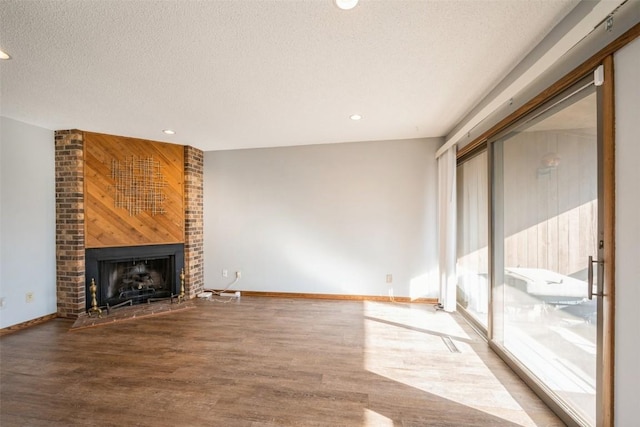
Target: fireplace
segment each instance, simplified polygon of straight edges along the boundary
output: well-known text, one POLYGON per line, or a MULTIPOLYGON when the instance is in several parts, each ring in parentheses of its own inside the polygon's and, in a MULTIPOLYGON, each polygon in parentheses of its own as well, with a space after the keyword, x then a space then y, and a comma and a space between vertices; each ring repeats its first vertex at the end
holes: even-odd
MULTIPOLYGON (((108 306, 113 307, 124 303, 135 304, 150 302, 167 298, 180 293, 180 275, 184 265, 184 244, 168 244, 166 245, 157 245, 87 249, 85 254, 86 278, 86 295, 90 295, 90 288, 92 278, 97 285, 96 298, 99 306, 108 306)), ((86 309, 90 308, 90 298, 86 298, 86 309)))
MULTIPOLYGON (((169 264, 173 267, 169 279, 164 279, 175 294, 179 285, 179 275, 184 265, 185 299, 193 298, 204 288, 203 237, 203 152, 193 147, 82 131, 73 129, 55 131, 56 191, 56 284, 57 312, 60 317, 75 318, 84 313, 91 304, 91 294, 87 286, 93 277, 99 287, 97 298, 102 305, 104 297, 99 293, 110 286, 100 284, 103 274, 97 260, 131 262, 147 257, 152 258, 158 254, 130 255, 126 247, 142 246, 148 248, 180 244, 179 255, 171 250, 159 256, 175 257, 169 264), (133 156, 160 162, 164 180, 160 183, 165 196, 164 213, 153 215, 146 211, 136 215, 116 205, 113 161, 130 161, 133 156), (114 255, 109 251, 119 249, 125 255, 114 255)), ((146 278, 134 277, 141 287, 151 287, 146 278)), ((164 271, 164 267, 152 266, 154 270, 164 271)))

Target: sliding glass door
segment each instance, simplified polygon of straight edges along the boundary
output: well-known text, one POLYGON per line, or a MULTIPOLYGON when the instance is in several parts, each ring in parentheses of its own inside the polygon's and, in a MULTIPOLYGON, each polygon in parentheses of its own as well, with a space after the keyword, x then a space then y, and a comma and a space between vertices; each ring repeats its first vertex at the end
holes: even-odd
POLYGON ((590 296, 595 285, 588 284, 591 277, 597 283, 598 271, 593 272, 590 257, 598 259, 600 237, 599 222, 597 99, 596 90, 591 82, 583 82, 562 99, 542 109, 516 128, 490 142, 492 169, 492 236, 493 246, 492 267, 494 276, 492 282, 492 341, 519 365, 575 419, 585 425, 595 425, 596 416, 598 335, 598 296, 590 296))

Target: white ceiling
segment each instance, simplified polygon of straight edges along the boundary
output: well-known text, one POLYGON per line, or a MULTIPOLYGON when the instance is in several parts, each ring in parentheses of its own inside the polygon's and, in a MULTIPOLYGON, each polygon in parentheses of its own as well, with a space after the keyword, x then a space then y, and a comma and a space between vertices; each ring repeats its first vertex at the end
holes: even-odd
POLYGON ((54 130, 71 128, 185 144, 209 150, 444 136, 577 4, 579 0, 413 0, 362 0, 354 10, 342 11, 329 0, 265 1, 0 1, 0 47, 13 56, 10 61, 0 61, 0 115, 54 130), (364 116, 358 123, 348 119, 353 112, 364 116), (160 131, 173 128, 177 135, 167 136, 160 131))

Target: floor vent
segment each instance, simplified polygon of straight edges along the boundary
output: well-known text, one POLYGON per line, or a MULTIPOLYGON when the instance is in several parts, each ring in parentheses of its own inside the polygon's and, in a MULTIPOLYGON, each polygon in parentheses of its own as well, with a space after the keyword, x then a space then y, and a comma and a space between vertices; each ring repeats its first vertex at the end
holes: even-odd
POLYGON ((444 343, 450 351, 450 352, 455 353, 460 353, 460 351, 456 346, 452 340, 450 336, 442 336, 442 339, 444 343))

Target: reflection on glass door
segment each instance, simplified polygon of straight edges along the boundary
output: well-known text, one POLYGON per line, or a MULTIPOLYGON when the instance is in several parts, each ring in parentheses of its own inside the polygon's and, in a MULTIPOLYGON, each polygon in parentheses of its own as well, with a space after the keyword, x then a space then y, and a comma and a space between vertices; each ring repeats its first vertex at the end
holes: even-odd
POLYGON ((492 158, 494 163, 493 198, 494 273, 493 290, 493 340, 509 353, 538 379, 557 399, 570 408, 570 412, 587 425, 595 425, 596 408, 597 312, 596 297, 588 299, 588 256, 598 256, 597 100, 594 86, 590 86, 492 144, 492 158))
POLYGON ((457 166, 457 262, 457 303, 462 308, 485 328, 488 328, 488 299, 489 295, 488 278, 488 175, 487 152, 485 151, 457 166))

